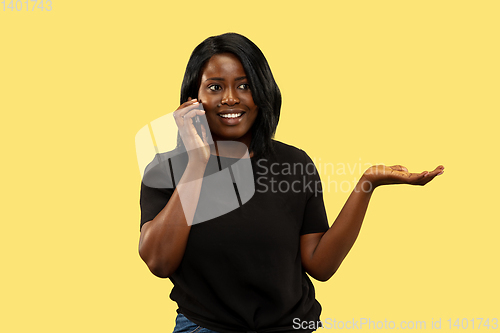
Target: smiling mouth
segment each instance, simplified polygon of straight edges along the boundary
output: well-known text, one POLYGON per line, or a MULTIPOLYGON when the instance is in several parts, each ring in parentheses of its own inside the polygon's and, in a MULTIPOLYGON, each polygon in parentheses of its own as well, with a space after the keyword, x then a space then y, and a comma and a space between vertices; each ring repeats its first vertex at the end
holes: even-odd
POLYGON ((245 112, 241 112, 237 113, 230 113, 222 114, 218 114, 219 117, 228 119, 237 118, 241 117, 244 113, 245 112))

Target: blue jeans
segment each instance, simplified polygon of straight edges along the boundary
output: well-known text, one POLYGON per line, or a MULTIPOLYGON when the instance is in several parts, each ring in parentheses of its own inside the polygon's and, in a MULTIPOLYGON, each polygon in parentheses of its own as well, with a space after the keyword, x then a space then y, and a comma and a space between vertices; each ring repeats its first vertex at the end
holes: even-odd
POLYGON ((218 333, 218 332, 207 329, 200 326, 192 322, 188 319, 182 314, 178 314, 176 320, 176 325, 174 329, 173 333, 218 333))

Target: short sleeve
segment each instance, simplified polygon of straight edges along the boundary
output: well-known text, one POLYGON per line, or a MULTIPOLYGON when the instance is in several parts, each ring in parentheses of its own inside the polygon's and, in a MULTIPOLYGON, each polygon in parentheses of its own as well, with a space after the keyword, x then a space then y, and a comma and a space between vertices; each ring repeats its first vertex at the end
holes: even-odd
POLYGON ((145 223, 154 219, 166 205, 170 199, 175 189, 176 180, 174 178, 180 179, 184 171, 187 164, 187 154, 176 153, 174 150, 166 153, 157 154, 151 163, 146 167, 141 184, 140 203, 141 213, 140 230, 145 223))
POLYGON ((306 190, 306 198, 305 196, 306 203, 302 226, 300 231, 300 235, 312 233, 326 232, 329 228, 327 216, 324 204, 322 190, 322 186, 319 174, 313 162, 305 152, 301 150, 304 156, 305 163, 304 168, 306 184, 311 186, 305 186, 306 190))
POLYGON ((141 184, 140 203, 141 214, 140 229, 142 229, 142 227, 145 223, 154 219, 161 211, 165 207, 173 193, 175 189, 171 188, 155 188, 145 185, 143 181, 141 184))

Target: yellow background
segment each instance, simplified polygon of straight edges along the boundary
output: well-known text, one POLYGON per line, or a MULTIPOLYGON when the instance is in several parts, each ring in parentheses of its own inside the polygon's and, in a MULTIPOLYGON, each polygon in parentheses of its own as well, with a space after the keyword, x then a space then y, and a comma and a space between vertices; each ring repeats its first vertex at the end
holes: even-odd
MULTIPOLYGON (((417 173, 443 164, 446 173, 424 187, 388 186, 375 190, 359 239, 335 276, 326 283, 315 282, 318 299, 323 306, 322 319, 350 320, 354 319, 426 321, 442 318, 442 330, 447 330, 447 318, 499 318, 499 270, 498 157, 500 26, 498 1, 252 1, 190 1, 185 4, 160 1, 53 1, 51 12, 0 10, 0 89, 2 173, 1 291, 0 332, 172 332, 176 306, 169 298, 171 282, 153 276, 138 256, 140 176, 133 143, 136 132, 149 122, 177 108, 182 77, 191 51, 207 36, 232 31, 246 35, 260 47, 268 59, 283 96, 282 115, 276 138, 305 150, 317 162, 354 166, 358 163, 402 164, 417 173)), ((331 224, 350 193, 334 189, 324 195, 331 224)), ((322 172, 322 179, 351 182, 360 176, 359 170, 345 175, 322 172)))

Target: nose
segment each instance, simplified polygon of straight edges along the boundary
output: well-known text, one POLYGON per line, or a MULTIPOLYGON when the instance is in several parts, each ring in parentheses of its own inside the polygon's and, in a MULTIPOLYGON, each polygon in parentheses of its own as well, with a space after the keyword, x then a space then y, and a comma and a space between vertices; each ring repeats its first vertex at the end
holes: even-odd
POLYGON ((230 89, 227 89, 221 101, 221 104, 225 104, 229 106, 232 106, 240 103, 238 96, 237 98, 237 93, 232 88, 228 88, 230 89))

